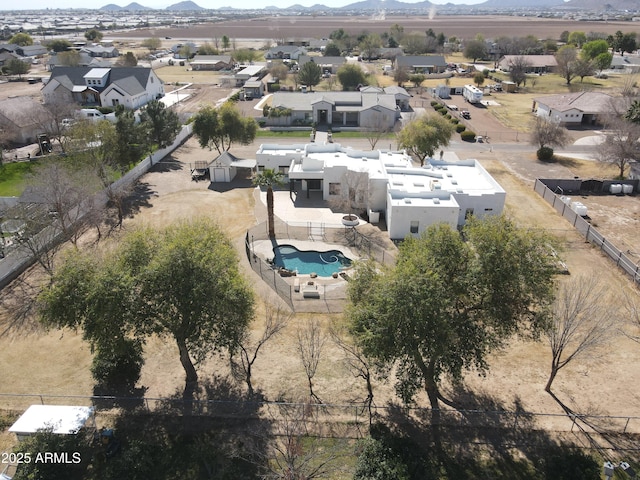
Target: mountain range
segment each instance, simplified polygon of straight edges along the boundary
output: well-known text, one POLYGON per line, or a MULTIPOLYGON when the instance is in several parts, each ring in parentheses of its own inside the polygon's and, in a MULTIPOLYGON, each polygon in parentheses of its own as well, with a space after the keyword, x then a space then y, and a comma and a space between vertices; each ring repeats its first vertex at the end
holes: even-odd
MULTIPOLYGON (((635 11, 639 9, 638 0, 609 0, 603 3, 602 0, 487 0, 483 3, 471 5, 457 4, 436 5, 438 8, 449 7, 460 9, 469 8, 501 8, 538 9, 542 8, 557 7, 585 10, 592 10, 601 11, 614 10, 621 11, 626 10, 635 11)), ((337 8, 332 8, 319 4, 308 7, 296 4, 283 9, 272 6, 263 8, 264 10, 311 11, 336 10, 355 10, 368 11, 385 10, 390 11, 423 9, 427 10, 435 5, 426 0, 416 3, 408 3, 397 0, 362 0, 337 8)), ((177 11, 195 11, 208 10, 189 0, 167 6, 164 10, 177 11)), ((104 5, 100 10, 107 11, 133 11, 154 10, 134 2, 123 7, 113 4, 104 5)), ((224 7, 223 10, 232 10, 236 7, 224 7)))

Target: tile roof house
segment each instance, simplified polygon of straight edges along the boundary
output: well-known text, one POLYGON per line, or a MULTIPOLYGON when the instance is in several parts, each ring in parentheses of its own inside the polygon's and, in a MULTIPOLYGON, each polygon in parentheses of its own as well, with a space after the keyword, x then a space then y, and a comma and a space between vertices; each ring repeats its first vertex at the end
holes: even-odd
POLYGON ((275 92, 272 98, 272 109, 280 108, 291 110, 291 115, 272 118, 267 118, 267 124, 284 126, 300 124, 305 125, 315 124, 333 127, 371 127, 375 126, 386 129, 392 129, 399 115, 399 109, 396 104, 396 98, 394 94, 386 93, 338 92, 319 92, 301 93, 275 92))
POLYGON ((504 71, 509 71, 511 67, 515 62, 519 62, 521 58, 526 64, 525 73, 545 73, 554 71, 557 67, 557 62, 554 55, 505 55, 499 60, 498 67, 504 71))
POLYGON ((612 102, 615 102, 614 97, 600 92, 577 92, 533 98, 534 103, 532 109, 538 117, 546 118, 550 120, 569 125, 592 125, 598 123, 598 117, 612 112, 612 102))
POLYGON ((410 72, 417 73, 423 73, 427 74, 436 73, 442 73, 446 71, 448 65, 445 60, 444 56, 438 55, 424 56, 426 55, 410 56, 406 56, 400 55, 395 58, 395 69, 405 69, 410 72))
POLYGON ((54 67, 50 78, 42 90, 45 103, 54 102, 74 102, 82 105, 113 106, 122 105, 126 108, 135 109, 142 107, 150 101, 164 96, 164 85, 151 68, 141 67, 124 67, 102 68, 80 67, 54 67))

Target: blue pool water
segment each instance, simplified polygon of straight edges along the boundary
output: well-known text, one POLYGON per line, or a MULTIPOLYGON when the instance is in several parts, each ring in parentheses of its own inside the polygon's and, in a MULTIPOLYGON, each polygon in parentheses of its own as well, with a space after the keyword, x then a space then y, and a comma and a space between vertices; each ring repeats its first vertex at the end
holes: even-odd
POLYGON ((315 251, 302 251, 291 245, 282 245, 274 248, 274 264, 289 270, 296 270, 300 274, 306 274, 315 273, 319 276, 328 277, 336 272, 340 272, 343 268, 351 266, 351 260, 338 250, 332 250, 323 252, 315 251))

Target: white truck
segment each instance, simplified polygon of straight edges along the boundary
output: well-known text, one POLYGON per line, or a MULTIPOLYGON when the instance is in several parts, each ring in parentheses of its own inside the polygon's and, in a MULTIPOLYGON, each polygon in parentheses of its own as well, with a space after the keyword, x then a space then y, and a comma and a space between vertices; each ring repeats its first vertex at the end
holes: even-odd
POLYGON ((483 97, 483 93, 480 89, 473 85, 465 85, 463 89, 463 96, 467 102, 475 104, 481 102, 483 97))

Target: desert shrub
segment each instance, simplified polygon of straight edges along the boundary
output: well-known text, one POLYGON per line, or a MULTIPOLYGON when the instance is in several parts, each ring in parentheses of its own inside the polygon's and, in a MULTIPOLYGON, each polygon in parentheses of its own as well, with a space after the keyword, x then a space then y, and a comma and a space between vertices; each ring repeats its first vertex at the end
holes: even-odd
POLYGON ((468 142, 475 142, 476 132, 466 130, 460 133, 461 136, 461 140, 468 142))
POLYGON ((454 117, 451 118, 451 123, 455 125, 458 125, 459 123, 459 119, 458 119, 454 117))
POLYGON ((455 128, 457 133, 461 133, 465 131, 466 130, 466 126, 462 124, 457 124, 455 128))
POLYGON ((437 106, 441 106, 439 102, 434 100, 433 99, 430 103, 431 106, 435 108, 437 106))
POLYGON ((95 108, 104 115, 106 115, 114 112, 114 108, 110 107, 104 107, 100 106, 100 107, 95 108))
POLYGON ((544 146, 537 150, 536 153, 538 160, 547 162, 552 160, 553 158, 554 152, 553 148, 544 146))
POLYGON ((453 119, 452 118, 451 114, 447 113, 443 116, 449 120, 453 119))

